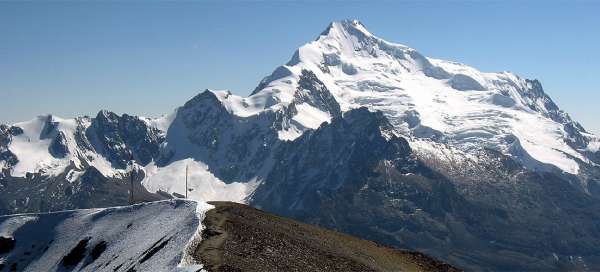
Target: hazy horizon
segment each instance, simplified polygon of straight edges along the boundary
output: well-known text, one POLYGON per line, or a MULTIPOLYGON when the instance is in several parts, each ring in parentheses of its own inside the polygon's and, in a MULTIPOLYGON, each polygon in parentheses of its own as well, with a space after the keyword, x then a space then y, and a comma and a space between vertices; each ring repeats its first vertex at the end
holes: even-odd
POLYGON ((455 1, 442 3, 428 2, 326 2, 316 1, 294 2, 205 2, 49 2, 0 2, 0 34, 4 38, 0 46, 0 94, 0 123, 14 123, 50 113, 63 117, 94 115, 101 109, 151 117, 167 114, 204 89, 228 89, 239 95, 248 95, 264 76, 268 75, 278 66, 287 62, 297 48, 317 37, 331 21, 357 18, 374 34, 388 41, 404 44, 417 50, 425 56, 464 63, 485 72, 510 71, 527 78, 540 80, 545 90, 559 106, 591 132, 600 135, 598 73, 600 37, 596 33, 599 22, 600 3, 581 1, 576 5, 566 2, 487 2, 455 1))

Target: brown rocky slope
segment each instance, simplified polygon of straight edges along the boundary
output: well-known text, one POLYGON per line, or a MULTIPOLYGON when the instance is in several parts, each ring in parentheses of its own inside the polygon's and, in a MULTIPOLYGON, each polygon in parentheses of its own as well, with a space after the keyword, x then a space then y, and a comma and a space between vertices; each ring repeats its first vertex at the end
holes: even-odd
POLYGON ((277 216, 240 204, 228 202, 209 202, 216 207, 207 213, 203 223, 206 227, 202 235, 202 241, 193 254, 203 264, 208 271, 461 271, 443 262, 432 259, 422 253, 397 250, 337 232, 302 223, 297 221, 277 216))

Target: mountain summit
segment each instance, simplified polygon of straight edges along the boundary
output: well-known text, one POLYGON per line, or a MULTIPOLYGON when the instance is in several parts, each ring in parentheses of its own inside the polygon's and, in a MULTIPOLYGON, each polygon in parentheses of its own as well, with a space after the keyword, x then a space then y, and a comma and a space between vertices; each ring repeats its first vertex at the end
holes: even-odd
MULTIPOLYGON (((557 106, 543 90, 539 81, 525 79, 508 72, 496 73, 484 73, 463 64, 425 57, 417 51, 406 46, 388 42, 373 35, 358 20, 348 20, 332 23, 316 40, 299 48, 287 64, 278 68, 262 81, 250 97, 243 99, 256 108, 273 109, 285 107, 292 103, 296 93, 303 89, 299 84, 304 75, 310 72, 323 87, 340 105, 342 111, 362 107, 383 112, 403 135, 412 137, 420 144, 428 145, 430 141, 452 145, 451 149, 468 152, 473 149, 490 148, 514 156, 530 168, 543 168, 554 167, 561 171, 577 175, 580 169, 579 162, 590 163, 596 160, 594 153, 598 151, 598 138, 588 133, 557 106)), ((279 134, 281 139, 295 139, 307 128, 315 128, 322 122, 329 121, 332 115, 331 109, 322 109, 304 104, 292 118, 295 122, 283 127, 279 134)))
POLYGON ((41 116, 30 121, 0 126, 0 213, 10 213, 98 207, 127 204, 131 199, 127 192, 133 186, 134 202, 185 196, 202 201, 222 200, 246 203, 275 213, 338 230, 397 247, 422 251, 459 267, 477 270, 556 270, 600 266, 600 234, 596 217, 600 210, 600 139, 589 133, 556 105, 544 91, 539 81, 522 78, 512 73, 487 73, 459 63, 429 58, 404 45, 388 42, 372 34, 357 20, 332 22, 314 41, 299 48, 288 62, 263 79, 248 97, 240 97, 228 91, 205 90, 171 113, 159 118, 145 118, 102 111, 95 116, 64 119, 54 116, 41 116))

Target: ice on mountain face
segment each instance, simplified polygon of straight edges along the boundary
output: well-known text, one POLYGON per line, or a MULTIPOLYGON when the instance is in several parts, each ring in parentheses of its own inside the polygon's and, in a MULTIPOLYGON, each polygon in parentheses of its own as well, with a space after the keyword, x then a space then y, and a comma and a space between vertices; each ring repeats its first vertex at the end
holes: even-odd
POLYGON ((510 97, 502 94, 500 93, 494 93, 487 99, 481 102, 485 102, 491 104, 509 108, 514 106, 516 105, 516 101, 510 97))
POLYGON ((115 208, 80 210, 41 214, 33 214, 6 216, 0 217, 0 236, 15 238, 15 248, 2 257, 6 262, 16 266, 18 271, 61 271, 65 270, 90 271, 149 271, 183 271, 188 267, 192 266, 198 269, 201 265, 193 262, 189 255, 191 249, 190 244, 199 242, 205 212, 213 207, 203 202, 176 200, 170 200, 115 208))
POLYGON ((466 75, 460 74, 455 74, 449 81, 450 84, 452 88, 459 90, 475 90, 479 91, 484 89, 479 82, 472 78, 466 75))

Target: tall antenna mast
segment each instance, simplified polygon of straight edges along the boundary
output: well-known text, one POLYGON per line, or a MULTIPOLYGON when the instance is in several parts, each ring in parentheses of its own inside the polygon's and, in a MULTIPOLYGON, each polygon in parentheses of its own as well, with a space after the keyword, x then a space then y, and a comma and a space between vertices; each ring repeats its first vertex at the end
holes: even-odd
POLYGON ((134 203, 134 193, 133 191, 134 187, 133 174, 133 166, 130 173, 130 205, 133 205, 134 203))
POLYGON ((133 173, 134 175, 134 168, 133 157, 134 156, 130 155, 130 162, 129 160, 130 167, 130 171, 129 175, 130 179, 130 189, 129 200, 129 204, 132 205, 134 204, 134 178, 133 173))
POLYGON ((188 165, 186 164, 185 181, 185 197, 187 200, 188 196, 188 165))

